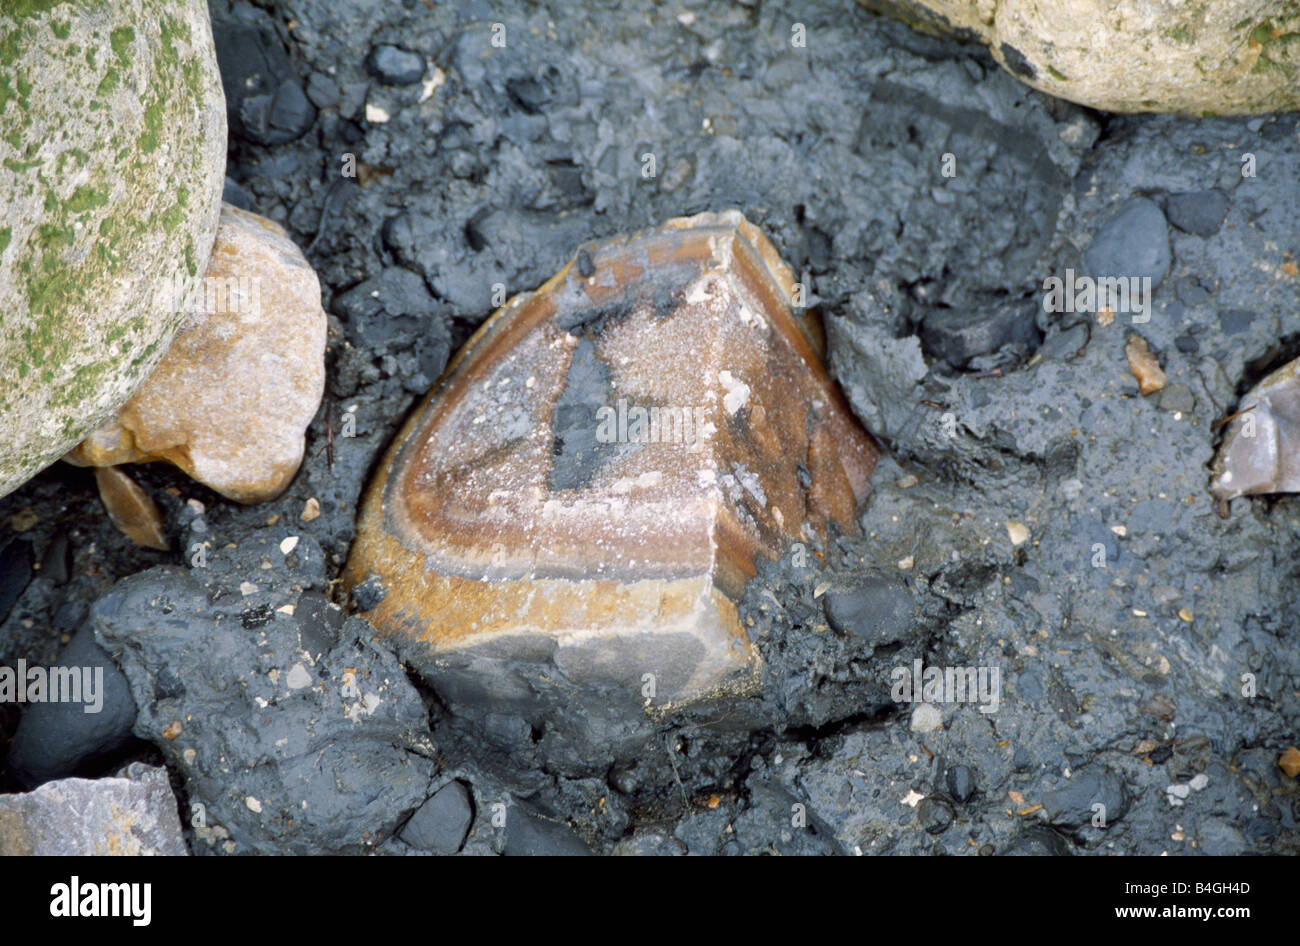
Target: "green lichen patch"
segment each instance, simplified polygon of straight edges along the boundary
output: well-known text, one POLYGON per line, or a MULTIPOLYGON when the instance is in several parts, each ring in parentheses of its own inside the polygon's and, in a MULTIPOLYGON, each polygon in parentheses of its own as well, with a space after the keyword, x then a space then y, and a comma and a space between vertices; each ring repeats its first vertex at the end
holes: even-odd
POLYGON ((0 239, 0 391, 0 495, 74 445, 77 439, 116 410, 167 348, 180 316, 163 304, 158 286, 163 275, 184 266, 191 280, 205 267, 215 225, 225 156, 224 111, 204 0, 0 0, 0 187, 10 202, 0 239), (58 6, 67 12, 40 19, 58 6))

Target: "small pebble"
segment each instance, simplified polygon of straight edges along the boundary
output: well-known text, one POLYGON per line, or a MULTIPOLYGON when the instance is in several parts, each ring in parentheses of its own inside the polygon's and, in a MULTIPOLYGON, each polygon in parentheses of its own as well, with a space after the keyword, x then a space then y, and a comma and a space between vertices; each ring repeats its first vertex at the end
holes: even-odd
POLYGON ((910 727, 911 731, 921 733, 934 731, 940 729, 943 723, 942 714, 938 707, 930 703, 921 703, 916 705, 911 716, 910 727))
POLYGON ((1138 335, 1132 335, 1126 345, 1125 352, 1130 372, 1138 382, 1140 392, 1145 396, 1160 390, 1166 385, 1166 375, 1145 339, 1138 335))

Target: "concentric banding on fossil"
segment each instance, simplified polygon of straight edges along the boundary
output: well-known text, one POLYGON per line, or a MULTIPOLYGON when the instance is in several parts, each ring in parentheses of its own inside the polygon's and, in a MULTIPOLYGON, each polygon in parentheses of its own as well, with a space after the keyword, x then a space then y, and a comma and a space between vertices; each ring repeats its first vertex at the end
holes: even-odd
POLYGON ((754 570, 754 554, 778 555, 784 542, 824 531, 828 520, 852 530, 854 509, 866 492, 875 449, 853 421, 820 361, 815 338, 791 311, 792 278, 766 239, 739 214, 693 217, 588 250, 595 272, 584 278, 572 264, 535 293, 519 296, 488 322, 459 356, 396 453, 384 491, 385 522, 405 548, 424 555, 426 568, 441 574, 480 579, 675 579, 714 571, 716 584, 734 594, 754 570), (598 407, 615 409, 620 400, 660 411, 659 435, 677 430, 670 442, 594 444, 576 463, 565 458, 573 411, 588 413, 576 431, 591 430, 598 407), (801 461, 812 475, 812 488, 802 487, 796 470, 801 461))

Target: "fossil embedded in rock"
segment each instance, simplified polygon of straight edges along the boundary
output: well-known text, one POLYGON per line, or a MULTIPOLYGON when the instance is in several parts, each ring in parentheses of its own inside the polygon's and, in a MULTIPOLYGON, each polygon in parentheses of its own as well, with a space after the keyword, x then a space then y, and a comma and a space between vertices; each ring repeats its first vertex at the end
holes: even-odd
POLYGON ((1220 449, 1213 463, 1210 491, 1225 513, 1227 501, 1240 496, 1282 492, 1300 492, 1300 359, 1296 359, 1269 375, 1242 398, 1238 411, 1233 415, 1220 449))
POLYGON ((538 684, 488 674, 488 665, 544 664, 561 685, 612 684, 660 704, 747 685, 758 661, 734 605, 760 554, 776 558, 790 541, 818 542, 830 525, 854 532, 856 506, 866 495, 877 452, 822 366, 819 327, 793 313, 794 278, 767 239, 736 211, 671 220, 663 227, 586 249, 538 291, 515 297, 478 331, 391 446, 365 499, 345 578, 350 588, 369 581, 387 590, 366 616, 383 632, 409 642, 408 657, 429 677, 455 663, 477 677, 486 697, 514 697, 538 684))

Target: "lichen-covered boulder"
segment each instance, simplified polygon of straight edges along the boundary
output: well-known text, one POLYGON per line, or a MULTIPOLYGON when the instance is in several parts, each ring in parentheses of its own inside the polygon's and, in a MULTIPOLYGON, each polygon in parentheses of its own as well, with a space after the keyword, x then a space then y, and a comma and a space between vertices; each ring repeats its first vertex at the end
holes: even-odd
POLYGON ((978 39, 989 45, 992 55, 1010 72, 1037 89, 1080 104, 1116 112, 1182 112, 1196 115, 1257 114, 1300 109, 1300 4, 1278 0, 1010 0, 861 0, 866 7, 893 15, 924 31, 978 39))
POLYGON ((27 0, 0 5, 0 286, 0 496, 54 461, 120 407, 165 353, 190 294, 205 270, 217 224, 225 163, 226 129, 224 106, 205 0, 27 0))

